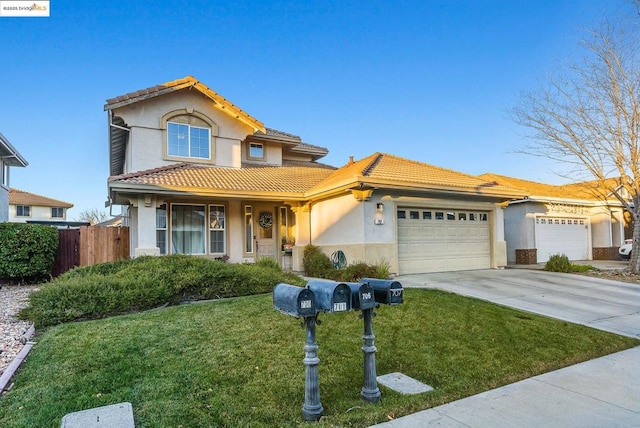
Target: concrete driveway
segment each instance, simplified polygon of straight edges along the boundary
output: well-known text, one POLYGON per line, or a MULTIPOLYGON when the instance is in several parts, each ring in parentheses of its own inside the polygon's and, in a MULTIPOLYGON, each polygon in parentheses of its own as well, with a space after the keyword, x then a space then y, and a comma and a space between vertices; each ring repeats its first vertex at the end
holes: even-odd
MULTIPOLYGON (((438 426, 451 428, 540 427, 596 428, 607 427, 640 427, 640 346, 620 352, 541 375, 483 393, 380 424, 375 428, 412 428, 438 426)), ((398 280, 407 288, 414 287, 441 289, 556 318, 561 319, 628 336, 640 337, 640 285, 631 284, 575 275, 520 269, 504 269, 400 276, 398 280)))
POLYGON ((524 269, 503 269, 408 275, 401 276, 396 279, 406 288, 431 288, 444 290, 493 302, 498 304, 552 317, 631 337, 640 338, 640 285, 607 280, 584 276, 524 269))

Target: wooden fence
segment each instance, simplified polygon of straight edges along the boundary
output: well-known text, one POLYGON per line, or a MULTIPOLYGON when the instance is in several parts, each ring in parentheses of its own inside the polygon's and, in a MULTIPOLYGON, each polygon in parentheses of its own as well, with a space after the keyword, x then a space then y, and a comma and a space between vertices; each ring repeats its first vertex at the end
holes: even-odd
POLYGON ((76 266, 86 266, 106 262, 116 261, 129 258, 129 227, 124 227, 83 226, 78 229, 59 229, 59 245, 52 275, 56 277, 76 266))

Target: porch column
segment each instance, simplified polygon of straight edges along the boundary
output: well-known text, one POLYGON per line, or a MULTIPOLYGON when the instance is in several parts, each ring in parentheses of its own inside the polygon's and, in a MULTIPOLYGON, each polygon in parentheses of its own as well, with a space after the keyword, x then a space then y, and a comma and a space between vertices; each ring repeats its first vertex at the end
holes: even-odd
POLYGON ((145 255, 160 255, 160 250, 156 245, 156 200, 155 195, 149 194, 139 196, 134 206, 137 206, 137 246, 134 250, 134 257, 145 255))
POLYGON ((295 217, 294 225, 294 235, 296 239, 296 243, 292 250, 292 271, 303 271, 302 258, 304 247, 311 243, 310 218, 310 204, 300 205, 296 206, 292 204, 291 209, 295 217))
POLYGON ((504 209, 499 205, 497 205, 493 211, 493 221, 491 225, 490 235, 492 240, 492 256, 491 267, 494 268, 507 266, 507 245, 505 240, 504 225, 504 209))

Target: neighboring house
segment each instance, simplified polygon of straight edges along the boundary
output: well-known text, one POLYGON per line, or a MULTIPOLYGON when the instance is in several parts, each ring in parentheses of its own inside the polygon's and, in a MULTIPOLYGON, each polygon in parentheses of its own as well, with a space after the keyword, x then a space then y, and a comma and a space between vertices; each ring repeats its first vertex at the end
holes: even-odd
POLYGON ((131 255, 181 253, 213 257, 228 257, 231 262, 253 262, 262 257, 273 257, 284 265, 288 252, 281 251, 281 242, 295 238, 292 264, 293 270, 301 270, 302 249, 309 243, 319 246, 328 254, 341 249, 349 262, 390 263, 391 271, 399 274, 498 267, 507 263, 502 204, 512 199, 525 197, 523 192, 479 178, 383 153, 376 153, 337 169, 318 162, 328 153, 328 149, 306 143, 298 136, 271 129, 192 77, 188 77, 107 100, 105 107, 109 121, 110 176, 108 181, 109 197, 112 205, 121 205, 131 229, 131 255))
POLYGON ((46 224, 58 227, 77 226, 76 222, 67 222, 67 210, 73 207, 73 204, 20 190, 11 188, 9 194, 9 222, 35 223, 46 224))
POLYGON ((510 201, 505 210, 504 216, 508 263, 527 264, 546 262, 553 254, 565 254, 572 260, 617 259, 617 248, 624 242, 625 232, 625 214, 623 206, 615 197, 600 190, 596 182, 587 182, 558 186, 545 184, 492 174, 483 174, 480 178, 514 188, 524 189, 528 197, 510 201))
POLYGON ((0 222, 6 222, 9 218, 9 203, 10 167, 26 167, 28 163, 9 142, 4 135, 0 134, 0 222))

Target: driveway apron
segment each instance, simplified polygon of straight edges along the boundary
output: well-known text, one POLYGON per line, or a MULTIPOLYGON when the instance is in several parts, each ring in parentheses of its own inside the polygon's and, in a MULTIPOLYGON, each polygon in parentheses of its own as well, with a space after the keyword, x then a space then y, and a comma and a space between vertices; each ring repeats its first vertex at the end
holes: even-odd
MULTIPOLYGON (((541 375, 480 394, 377 425, 383 428, 440 426, 438 427, 640 427, 640 346, 590 361, 541 375)), ((520 269, 504 269, 409 275, 396 278, 405 288, 430 288, 444 290, 551 317, 627 336, 640 338, 640 285, 576 275, 520 269)))

